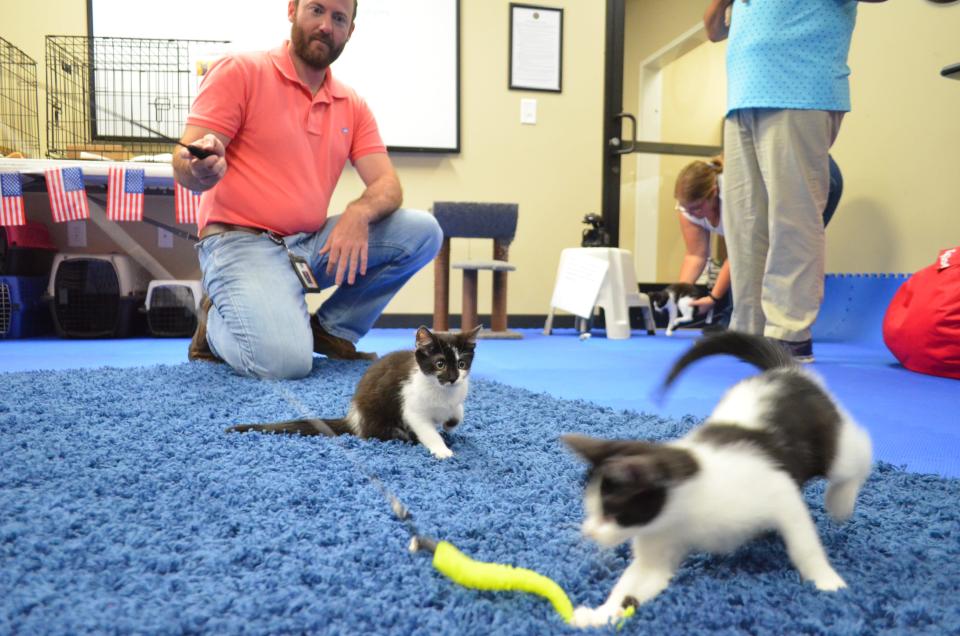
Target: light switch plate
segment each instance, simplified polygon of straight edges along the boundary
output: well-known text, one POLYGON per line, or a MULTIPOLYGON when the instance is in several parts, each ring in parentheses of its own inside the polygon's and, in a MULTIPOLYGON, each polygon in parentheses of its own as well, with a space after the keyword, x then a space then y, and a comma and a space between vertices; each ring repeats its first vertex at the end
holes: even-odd
POLYGON ((534 125, 537 121, 537 99, 521 99, 521 115, 520 119, 522 124, 534 125))
POLYGON ((69 221, 67 229, 67 239, 69 247, 87 247, 86 226, 86 221, 69 221))
POLYGON ((157 227, 157 232, 158 248, 166 248, 168 249, 173 247, 173 234, 165 229, 157 227))

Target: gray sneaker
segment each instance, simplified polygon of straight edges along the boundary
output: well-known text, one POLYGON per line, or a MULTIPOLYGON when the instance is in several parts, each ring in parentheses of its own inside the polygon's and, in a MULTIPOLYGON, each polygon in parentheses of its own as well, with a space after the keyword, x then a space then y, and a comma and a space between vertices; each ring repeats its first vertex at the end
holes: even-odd
POLYGON ((808 339, 804 341, 788 341, 776 339, 770 339, 774 342, 788 350, 796 361, 802 363, 811 363, 814 361, 812 339, 808 339))

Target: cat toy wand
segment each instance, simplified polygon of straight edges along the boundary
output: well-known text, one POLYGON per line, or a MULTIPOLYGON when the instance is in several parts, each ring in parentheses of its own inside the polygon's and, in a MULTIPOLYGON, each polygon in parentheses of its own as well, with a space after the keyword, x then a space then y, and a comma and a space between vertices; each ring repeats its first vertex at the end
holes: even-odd
POLYGON ((116 118, 124 123, 131 124, 157 137, 157 141, 181 146, 187 149, 190 154, 196 158, 202 160, 216 153, 190 145, 181 142, 139 122, 132 118, 121 115, 102 105, 97 105, 97 110, 105 114, 116 118))
MULTIPOLYGON (((520 591, 538 595, 550 601, 559 615, 569 624, 573 616, 573 606, 566 592, 553 580, 534 571, 505 564, 478 561, 469 557, 447 541, 437 541, 421 534, 413 521, 413 515, 376 475, 363 468, 348 455, 350 459, 382 494, 388 502, 395 517, 403 523, 411 536, 409 550, 414 553, 423 550, 433 553, 432 564, 434 568, 456 583, 467 588, 488 591, 520 591)), ((634 614, 636 605, 630 598, 624 605, 624 611, 617 629, 623 626, 623 621, 634 614)), ((336 433, 325 424, 320 422, 315 424, 323 436, 336 437, 336 433)), ((280 393, 285 397, 290 398, 284 391, 280 393)))
POLYGON ((509 565, 477 561, 467 556, 448 541, 438 541, 421 535, 413 522, 411 513, 376 477, 370 478, 389 501, 392 510, 397 519, 404 523, 411 535, 409 547, 410 552, 427 551, 433 554, 432 564, 434 568, 455 582, 467 588, 492 591, 521 591, 536 594, 549 600, 565 622, 569 623, 573 615, 573 606, 566 592, 551 579, 529 569, 513 567, 509 565))
POLYGON ((162 141, 169 143, 178 145, 186 148, 191 155, 198 159, 204 159, 214 154, 214 153, 191 145, 185 144, 136 121, 132 119, 120 116, 105 108, 98 107, 111 116, 119 117, 128 123, 132 124, 158 137, 162 141))
MULTIPOLYGON (((573 616, 573 606, 566 592, 553 580, 532 570, 505 564, 477 561, 467 556, 451 543, 443 540, 439 541, 421 535, 413 522, 411 513, 376 477, 370 476, 371 481, 378 487, 387 499, 395 516, 406 526, 411 536, 409 550, 414 553, 423 550, 433 553, 432 564, 434 568, 456 583, 467 588, 488 591, 520 591, 538 595, 550 601, 556 611, 566 623, 570 623, 573 616)), ((632 604, 624 609, 623 619, 630 618, 636 609, 632 604)), ((622 620, 617 629, 622 626, 622 620)))
MULTIPOLYGON (((202 160, 216 153, 202 149, 182 142, 143 124, 132 118, 118 113, 107 107, 102 104, 97 104, 95 108, 98 113, 101 113, 117 119, 122 122, 133 125, 157 137, 157 141, 181 146, 187 149, 193 157, 202 160)), ((35 82, 36 86, 48 92, 52 91, 42 82, 35 82)), ((94 121, 97 113, 93 113, 94 121)))

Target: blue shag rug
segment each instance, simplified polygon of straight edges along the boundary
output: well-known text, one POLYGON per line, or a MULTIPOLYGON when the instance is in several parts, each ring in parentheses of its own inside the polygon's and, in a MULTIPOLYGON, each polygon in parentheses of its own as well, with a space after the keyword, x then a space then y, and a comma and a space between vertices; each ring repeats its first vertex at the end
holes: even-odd
MULTIPOLYGON (((696 421, 673 421, 554 398, 492 382, 474 380, 463 426, 449 438, 455 458, 437 462, 422 447, 390 442, 223 433, 229 424, 343 413, 366 364, 317 359, 313 373, 302 381, 270 383, 239 378, 222 366, 199 363, 131 369, 14 373, 0 377, 0 633, 104 633, 545 634, 569 631, 545 599, 520 593, 481 592, 460 588, 431 568, 428 555, 407 553, 408 533, 358 466, 377 474, 413 512, 421 533, 449 540, 472 557, 530 567, 556 580, 577 604, 600 604, 628 562, 628 548, 605 551, 580 538, 582 465, 558 442, 558 434, 576 431, 600 436, 668 439, 685 433, 696 421)), ((821 482, 809 487, 808 499, 831 561, 851 587, 836 594, 821 593, 799 580, 777 536, 764 536, 728 556, 691 555, 666 592, 640 609, 619 634, 797 634, 960 633, 960 481, 909 473, 881 463, 867 483, 852 522, 839 527, 824 517, 821 482)))

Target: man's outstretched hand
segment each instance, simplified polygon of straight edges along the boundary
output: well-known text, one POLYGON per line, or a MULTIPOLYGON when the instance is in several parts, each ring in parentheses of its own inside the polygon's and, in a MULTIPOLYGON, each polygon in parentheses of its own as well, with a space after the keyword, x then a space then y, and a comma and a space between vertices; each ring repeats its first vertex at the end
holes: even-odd
POLYGON ((329 275, 336 270, 335 283, 338 287, 346 280, 347 284, 353 285, 358 275, 362 276, 366 274, 368 256, 369 222, 363 212, 357 207, 349 207, 342 215, 328 237, 319 254, 329 256, 325 274, 329 275))

